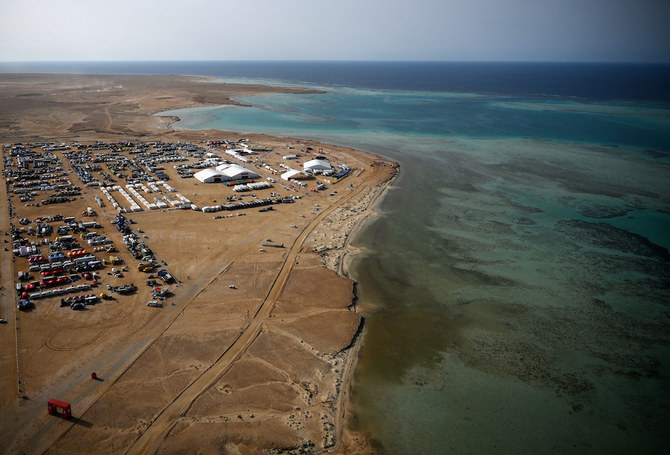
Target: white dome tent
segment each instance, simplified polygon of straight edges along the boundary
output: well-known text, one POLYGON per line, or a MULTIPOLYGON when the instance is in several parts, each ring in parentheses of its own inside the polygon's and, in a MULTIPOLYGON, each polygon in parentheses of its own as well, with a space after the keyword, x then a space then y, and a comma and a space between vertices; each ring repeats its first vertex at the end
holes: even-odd
POLYGON ((306 171, 314 172, 315 171, 331 171, 333 170, 332 166, 328 162, 324 160, 315 159, 304 163, 302 168, 306 171))
POLYGON ((205 169, 193 175, 195 178, 204 183, 211 183, 245 179, 255 179, 260 178, 258 174, 254 172, 237 165, 234 164, 230 165, 221 165, 214 169, 205 169))
POLYGON ((260 178, 258 174, 252 171, 235 164, 225 164, 217 167, 216 170, 226 176, 228 180, 251 179, 255 179, 260 178))
POLYGON ((192 176, 203 183, 209 183, 222 182, 228 180, 223 173, 214 169, 205 169, 198 172, 192 176))

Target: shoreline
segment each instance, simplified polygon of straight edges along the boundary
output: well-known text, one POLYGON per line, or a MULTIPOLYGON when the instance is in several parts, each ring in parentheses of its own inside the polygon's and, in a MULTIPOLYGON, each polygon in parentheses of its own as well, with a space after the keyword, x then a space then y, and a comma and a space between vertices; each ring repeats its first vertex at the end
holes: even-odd
MULTIPOLYGON (((207 428, 207 418, 199 417, 197 413, 187 418, 187 415, 203 407, 199 405, 200 395, 211 394, 214 389, 210 388, 221 380, 227 378, 233 371, 237 371, 236 364, 249 364, 258 355, 253 347, 269 336, 289 341, 288 335, 292 337, 303 332, 307 343, 322 347, 317 349, 322 351, 316 358, 322 360, 310 360, 306 357, 304 361, 308 363, 325 361, 330 365, 331 372, 321 379, 311 379, 304 384, 312 384, 308 388, 317 387, 317 396, 322 396, 323 405, 312 404, 315 410, 323 408, 322 418, 326 423, 331 419, 327 417, 332 405, 333 416, 332 429, 328 429, 328 424, 321 429, 310 421, 311 416, 300 410, 300 420, 295 420, 292 415, 288 420, 289 427, 295 428, 296 434, 317 435, 324 430, 323 446, 319 450, 324 452, 340 452, 346 431, 344 423, 349 413, 348 400, 352 377, 363 336, 363 318, 351 307, 354 302, 349 298, 349 301, 343 301, 336 307, 329 304, 321 309, 317 305, 323 305, 323 303, 311 302, 309 307, 305 307, 304 316, 287 306, 285 300, 290 295, 298 296, 294 282, 296 276, 307 274, 327 277, 315 269, 313 273, 310 264, 322 263, 318 268, 334 271, 343 281, 334 282, 328 286, 337 286, 338 293, 346 292, 347 286, 354 287, 354 281, 349 278, 345 258, 355 251, 349 244, 362 225, 374 216, 374 206, 381 201, 383 195, 397 175, 398 165, 368 152, 356 151, 344 147, 327 146, 316 141, 300 141, 292 138, 278 138, 256 133, 247 135, 253 141, 263 144, 266 142, 274 144, 275 147, 282 143, 314 144, 315 147, 327 147, 336 156, 346 157, 361 166, 357 176, 352 176, 352 184, 360 181, 363 186, 350 195, 343 193, 339 196, 346 204, 334 205, 330 209, 320 212, 315 221, 298 237, 302 239, 282 255, 284 262, 295 255, 295 263, 286 261, 277 278, 281 287, 277 288, 275 300, 262 300, 258 310, 253 310, 255 315, 263 311, 259 319, 255 316, 251 318, 251 322, 243 322, 241 332, 244 336, 255 326, 259 332, 238 348, 236 347, 238 343, 233 340, 232 349, 240 354, 229 359, 224 354, 209 367, 221 372, 204 382, 193 381, 179 396, 192 398, 189 408, 181 408, 175 402, 168 404, 158 416, 149 421, 149 427, 142 431, 140 426, 140 438, 130 446, 135 448, 143 436, 148 436, 147 442, 154 452, 166 450, 165 443, 172 447, 178 447, 185 443, 184 434, 189 438, 204 434, 199 428, 207 428), (337 314, 344 331, 338 334, 336 329, 335 333, 324 338, 324 334, 318 335, 319 331, 310 325, 312 320, 319 325, 323 315, 327 319, 337 314), (314 236, 316 232, 328 231, 339 238, 344 233, 341 247, 316 250, 314 236), (174 415, 179 417, 162 424, 161 415, 174 415), (329 389, 335 401, 331 403, 325 394, 329 389), (351 338, 347 340, 341 336, 353 330, 351 338), (336 269, 328 268, 328 261, 334 261, 336 269), (321 393, 317 384, 324 381, 322 385, 326 387, 321 393), (335 223, 340 222, 339 230, 334 227, 335 223), (166 434, 161 428, 169 428, 166 434), (327 352, 333 348, 332 355, 327 352), (383 177, 387 173, 388 177, 383 177)), ((144 94, 143 84, 155 80, 167 85, 174 83, 174 78, 186 86, 176 89, 181 94, 179 100, 174 100, 173 95, 167 95, 160 90, 136 99, 123 88, 124 97, 134 104, 126 109, 123 102, 109 103, 115 97, 108 94, 98 95, 99 91, 92 95, 97 101, 85 107, 88 109, 80 112, 81 102, 77 101, 72 93, 54 91, 54 87, 46 87, 44 98, 57 97, 62 93, 67 100, 59 100, 56 106, 62 108, 55 117, 52 112, 49 117, 33 115, 32 107, 40 105, 33 100, 28 105, 23 104, 23 99, 17 99, 17 103, 11 106, 0 104, 0 137, 5 143, 59 137, 61 140, 91 141, 95 136, 106 140, 122 140, 125 138, 151 140, 151 137, 164 140, 189 140, 208 137, 239 135, 239 133, 222 132, 222 131, 177 131, 171 128, 173 118, 152 115, 165 110, 163 106, 169 96, 171 102, 174 102, 170 109, 177 108, 193 102, 194 99, 197 105, 210 105, 208 101, 203 102, 197 90, 193 89, 193 81, 184 81, 183 78, 139 76, 133 78, 121 77, 126 83, 136 83, 140 85, 135 90, 144 94), (12 120, 6 116, 8 107, 20 112, 14 112, 16 116, 12 120), (142 106, 143 100, 150 96, 155 104, 142 106), (50 135, 56 128, 62 134, 50 135), (98 115, 102 110, 104 117, 98 115)), ((211 266, 212 273, 203 270, 203 278, 213 276, 208 283, 200 281, 200 284, 189 278, 184 280, 183 275, 189 273, 189 270, 196 270, 193 259, 182 264, 179 259, 183 246, 173 251, 170 247, 161 247, 162 238, 169 239, 173 233, 169 229, 151 229, 150 226, 145 227, 150 238, 157 238, 152 244, 163 260, 172 265, 175 264, 175 272, 182 278, 182 284, 177 285, 176 312, 166 326, 167 319, 161 317, 156 321, 141 319, 146 327, 138 339, 136 334, 133 339, 137 341, 129 348, 123 352, 118 351, 111 357, 105 353, 119 342, 113 337, 91 353, 93 355, 84 365, 102 371, 112 376, 109 377, 110 382, 91 395, 86 388, 76 387, 82 392, 80 405, 87 402, 83 409, 80 407, 77 412, 82 412, 80 419, 95 422, 94 428, 103 435, 111 430, 104 430, 110 426, 112 429, 124 424, 118 420, 124 414, 123 407, 117 411, 116 420, 105 425, 100 413, 109 397, 123 390, 124 384, 129 384, 129 378, 139 375, 146 375, 147 371, 141 366, 144 363, 144 358, 150 358, 163 349, 161 344, 175 336, 170 333, 181 333, 183 324, 198 324, 198 308, 210 308, 211 304, 202 299, 211 292, 222 292, 222 277, 228 277, 226 280, 234 279, 234 276, 244 276, 244 264, 248 260, 238 254, 248 251, 248 247, 237 248, 238 256, 230 256, 232 261, 223 267, 223 271, 215 271, 211 266), (115 366, 110 369, 110 359, 115 366), (132 347, 142 347, 138 350, 132 347)), ((66 397, 68 388, 82 380, 86 373, 81 373, 71 376, 64 382, 63 379, 43 381, 46 379, 33 378, 35 366, 28 360, 31 356, 21 355, 24 378, 28 373, 27 382, 23 380, 25 390, 22 392, 30 396, 32 404, 26 403, 28 406, 21 406, 0 412, 0 420, 8 425, 13 420, 13 426, 25 421, 25 429, 29 421, 35 423, 25 436, 9 441, 5 436, 3 445, 12 448, 11 451, 31 450, 30 447, 43 447, 49 453, 59 453, 64 450, 75 453, 87 450, 92 443, 85 442, 92 436, 89 433, 76 426, 64 428, 60 422, 55 422, 39 415, 41 407, 36 405, 40 402, 40 397, 54 393, 57 390, 66 397), (27 440, 28 434, 35 435, 27 440)), ((249 442, 239 441, 240 447, 263 447, 263 441, 271 441, 276 430, 271 429, 281 414, 260 412, 260 408, 255 414, 257 419, 265 419, 269 425, 266 430, 245 430, 258 437, 258 441, 248 446, 249 442)), ((19 333, 21 340, 14 344, 21 345, 23 350, 32 349, 29 343, 24 339, 39 327, 41 309, 33 316, 17 315, 24 329, 19 333)), ((117 77, 84 76, 79 75, 72 77, 81 83, 95 87, 109 85, 110 79, 115 81, 117 77)), ((213 251, 207 254, 212 258, 216 257, 216 252, 222 248, 210 240, 203 243, 210 245, 207 249, 213 251)), ((253 91, 282 92, 281 88, 253 86, 253 91)), ((293 365, 289 371, 295 369, 295 374, 303 376, 312 368, 301 370, 300 364, 293 365)), ((37 76, 44 84, 54 84, 54 79, 44 75, 37 76)), ((194 366, 183 371, 191 377, 202 367, 194 366)), ((253 289, 258 288, 257 292, 262 290, 267 271, 258 277, 262 280, 253 289)), ((230 331, 239 323, 235 313, 231 313, 230 331)), ((242 305, 247 306, 247 318, 249 318, 249 310, 255 307, 257 300, 242 305)), ((58 355, 66 362, 71 362, 74 359, 65 353, 58 355)), ((63 81, 71 82, 69 78, 58 74, 56 84, 63 81)), ((282 437, 290 447, 292 438, 287 433, 282 437)), ((7 75, 0 75, 0 87, 7 82, 7 75)), ((140 219, 152 219, 156 217, 147 213, 141 216, 140 219)), ((151 409, 153 397, 144 398, 148 400, 146 409, 151 409)), ((299 384, 289 385, 289 390, 300 390, 299 384)), ((260 262, 255 267, 262 265, 262 271, 271 265, 260 262)), ((293 93, 302 93, 298 88, 285 91, 293 93)), ((42 102, 53 106, 53 100, 45 99, 42 102)), ((143 314, 140 308, 133 310, 133 314, 143 314)), ((185 225, 182 230, 186 234, 190 226, 185 225)), ((244 420, 255 418, 253 414, 244 417, 244 420)), ((221 104, 218 97, 211 105, 221 104)), ((260 254, 258 261, 261 257, 278 257, 260 254)), ((84 92, 81 96, 86 98, 90 92, 84 92)), ((211 87, 216 87, 218 83, 208 85, 210 91, 211 87)), ((19 97, 22 88, 14 92, 19 97)), ((314 400, 308 397, 306 403, 311 403, 314 400)), ((126 434, 126 429, 115 438, 117 440, 121 434, 126 434)), ((80 351, 82 348, 76 348, 73 353, 80 351)), ((205 333, 197 337, 210 336, 205 333)), ((11 437, 16 438, 19 435, 15 433, 11 437)), ((30 81, 20 83, 30 85, 30 81)), ((225 89, 232 90, 229 84, 225 89)), ((308 392, 311 397, 315 391, 308 392)), ((237 427, 230 422, 233 429, 237 427)), ((52 341, 47 342, 47 348, 52 341)), ((300 443, 295 448, 300 449, 300 443)), ((140 223, 144 228, 145 222, 140 223)), ((18 211, 25 212, 25 208, 18 211)), ((260 230, 258 236, 263 235, 260 230)), ((196 224, 192 227, 197 230, 196 224)), ((31 343, 39 343, 39 340, 31 343)), ((285 351, 287 354, 292 350, 285 351)))
MULTIPOLYGON (((360 248, 351 246, 351 242, 355 240, 356 235, 368 224, 373 222, 382 215, 377 208, 382 202, 385 196, 398 176, 399 167, 396 166, 394 176, 362 195, 357 205, 357 210, 362 207, 362 211, 355 215, 349 215, 356 219, 346 232, 343 244, 338 247, 320 251, 325 267, 348 279, 353 281, 355 288, 358 283, 350 274, 351 259, 346 260, 362 252, 360 248)), ((346 349, 347 365, 346 371, 342 374, 342 390, 339 397, 337 424, 340 436, 337 440, 336 445, 328 453, 343 453, 370 454, 374 453, 368 436, 354 430, 346 423, 355 412, 355 407, 351 401, 351 390, 353 386, 353 376, 357 367, 359 353, 365 339, 365 320, 363 317, 360 329, 354 336, 351 346, 346 349)), ((352 305, 352 310, 360 314, 355 306, 359 296, 355 295, 352 305)), ((342 209, 347 215, 353 212, 342 209)))

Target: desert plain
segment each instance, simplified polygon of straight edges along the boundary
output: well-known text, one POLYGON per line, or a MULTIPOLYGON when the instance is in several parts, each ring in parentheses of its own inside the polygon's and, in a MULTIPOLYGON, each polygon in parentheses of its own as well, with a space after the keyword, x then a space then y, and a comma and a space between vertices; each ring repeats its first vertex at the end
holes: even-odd
MULTIPOLYGON (((357 252, 348 243, 364 220, 375 214, 375 205, 398 172, 398 164, 366 152, 300 139, 220 131, 185 131, 172 128, 176 118, 154 115, 169 109, 235 103, 231 98, 266 93, 301 93, 301 89, 218 83, 206 78, 179 76, 135 76, 0 74, 0 143, 3 147, 3 174, 8 183, 0 186, 0 232, 3 238, 0 317, 8 322, 0 327, 0 452, 5 453, 76 454, 80 453, 141 454, 364 453, 374 451, 364 436, 347 429, 348 392, 365 325, 355 306, 355 283, 347 277, 347 257, 357 252), (151 143, 150 150, 169 143, 179 150, 194 150, 232 161, 273 180, 271 188, 256 191, 258 198, 268 198, 271 193, 294 201, 261 212, 256 208, 216 213, 171 208, 123 213, 133 233, 152 249, 158 265, 175 277, 175 283, 157 285, 170 291, 161 308, 148 307, 154 286, 146 286, 150 274, 138 270, 138 260, 126 248, 113 222, 119 211, 107 203, 102 208, 95 198, 103 196, 99 187, 83 185, 66 154, 73 150, 90 150, 89 155, 119 154, 131 159, 136 146, 151 143), (17 273, 28 271, 29 259, 12 253, 16 237, 40 242, 27 232, 36 218, 57 215, 99 223, 95 231, 111 240, 121 264, 104 266, 92 292, 108 296, 78 312, 61 306, 58 295, 37 300, 32 311, 18 311, 17 273), (49 190, 39 191, 31 204, 19 200, 10 171, 17 169, 16 150, 28 149, 40 154, 44 143, 69 147, 50 152, 60 160, 65 178, 82 191, 68 202, 46 205, 38 203, 49 196, 49 190), (282 162, 294 166, 317 157, 352 169, 348 176, 317 191, 317 177, 298 184, 282 181, 276 170, 282 162), (67 420, 47 414, 47 401, 54 398, 72 403, 72 417, 67 420), (256 151, 247 163, 238 163, 224 152, 240 140, 256 151), (138 290, 124 296, 108 290, 132 282, 138 290), (297 154, 298 161, 287 163, 283 156, 297 154), (96 215, 82 216, 90 206, 96 215)), ((193 178, 181 178, 172 163, 164 164, 168 184, 199 207, 222 203, 237 193, 223 183, 202 183, 193 178)), ((104 184, 125 186, 127 182, 103 165, 91 174, 104 184)), ((195 163, 201 156, 183 151, 184 163, 195 163)), ((73 273, 74 284, 88 283, 80 273, 73 273)), ((48 244, 40 244, 41 254, 49 253, 48 244)), ((87 249, 82 232, 74 234, 87 249)), ((95 256, 105 260, 110 254, 95 252, 95 256)), ((116 193, 120 206, 129 205, 116 193)))

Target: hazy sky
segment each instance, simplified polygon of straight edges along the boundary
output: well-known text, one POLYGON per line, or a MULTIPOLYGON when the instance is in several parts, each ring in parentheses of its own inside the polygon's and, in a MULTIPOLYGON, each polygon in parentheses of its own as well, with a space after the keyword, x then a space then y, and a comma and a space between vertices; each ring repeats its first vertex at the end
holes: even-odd
POLYGON ((235 0, 0 0, 0 61, 101 60, 396 60, 636 61, 670 61, 670 0, 235 0))

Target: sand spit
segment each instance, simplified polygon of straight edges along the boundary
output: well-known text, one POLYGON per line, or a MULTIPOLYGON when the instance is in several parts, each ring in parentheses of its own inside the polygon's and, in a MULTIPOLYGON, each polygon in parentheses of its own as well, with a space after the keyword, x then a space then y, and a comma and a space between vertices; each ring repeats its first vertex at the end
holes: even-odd
MULTIPOLYGON (((275 181, 269 189, 256 191, 256 198, 291 198, 294 202, 273 205, 271 212, 250 208, 225 213, 234 216, 215 218, 216 214, 170 208, 125 213, 130 231, 151 250, 158 268, 169 271, 177 282, 156 284, 170 291, 161 308, 147 307, 154 286, 145 285, 150 275, 137 270, 138 263, 112 223, 117 212, 97 186, 85 186, 68 155, 72 150, 90 150, 91 157, 111 154, 133 160, 140 143, 150 152, 172 143, 186 161, 160 165, 169 178, 168 184, 199 207, 223 203, 237 193, 220 183, 204 184, 192 178, 181 178, 173 165, 199 162, 204 152, 226 159, 225 148, 242 138, 235 133, 171 131, 170 120, 150 115, 165 109, 230 102, 230 96, 300 90, 207 83, 201 78, 158 76, 114 76, 0 75, 0 137, 5 146, 3 170, 18 170, 16 142, 40 155, 44 141, 69 147, 49 152, 62 164, 60 184, 68 180, 82 191, 68 202, 35 205, 55 193, 45 187, 28 200, 24 192, 15 193, 16 174, 8 176, 13 185, 2 186, 0 197, 11 204, 1 211, 0 221, 6 249, 2 255, 2 304, 0 316, 9 322, 0 327, 2 339, 0 417, 4 430, 0 438, 3 453, 187 453, 197 447, 198 453, 303 453, 351 451, 357 437, 343 433, 348 388, 363 321, 351 304, 354 299, 353 281, 341 275, 350 234, 373 212, 374 202, 397 173, 397 165, 368 153, 306 141, 245 134, 246 144, 259 150, 245 166, 275 181), (14 256, 12 235, 35 242, 43 255, 51 249, 43 240, 55 241, 62 220, 34 222, 35 218, 56 215, 97 223, 97 227, 67 233, 83 243, 94 234, 108 238, 117 252, 94 252, 99 260, 117 256, 121 264, 97 269, 99 285, 87 292, 110 295, 79 312, 59 305, 63 295, 37 299, 33 311, 21 312, 15 308, 17 275, 30 267, 27 257, 14 256), (288 153, 299 153, 301 162, 319 156, 353 169, 347 177, 316 192, 316 179, 305 181, 306 186, 281 182, 279 176, 256 164, 260 161, 275 169, 288 153), (46 403, 52 397, 72 403, 73 418, 69 422, 47 414, 46 403), (43 223, 53 225, 54 232, 40 239, 27 231, 43 223), (129 295, 115 293, 114 288, 132 282, 138 289, 129 295), (90 206, 97 214, 91 217, 82 215, 90 206)), ((104 160, 89 173, 104 185, 128 185, 121 175, 131 170, 114 170, 104 160)), ((70 285, 93 284, 79 272, 69 270, 70 285)), ((137 190, 150 201, 154 194, 175 198, 165 190, 152 194, 137 190)), ((118 193, 112 193, 122 207, 127 205, 118 193)))

